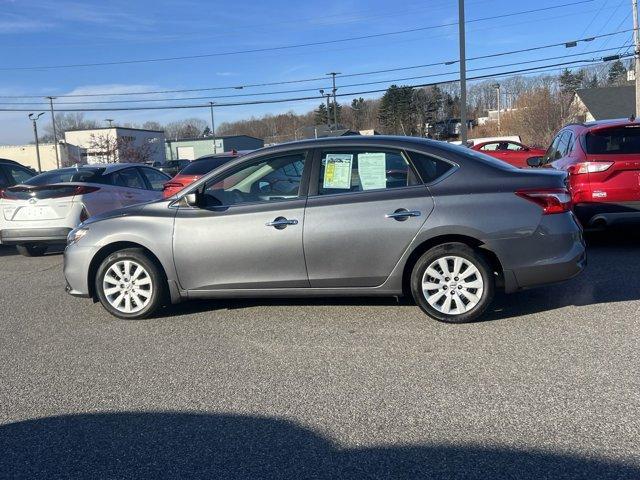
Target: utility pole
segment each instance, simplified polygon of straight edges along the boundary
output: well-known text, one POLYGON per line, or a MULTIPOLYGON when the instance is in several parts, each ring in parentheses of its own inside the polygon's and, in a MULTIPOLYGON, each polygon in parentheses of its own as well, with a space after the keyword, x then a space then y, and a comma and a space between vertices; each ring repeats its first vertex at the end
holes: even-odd
POLYGON ((460 139, 463 145, 467 142, 467 103, 466 80, 466 62, 465 17, 465 9, 464 0, 459 0, 459 40, 460 62, 460 87, 461 91, 460 100, 461 104, 460 109, 461 124, 460 131, 460 139))
POLYGON ((113 119, 108 118, 104 120, 109 123, 109 128, 112 128, 113 127, 113 123, 114 119, 113 119))
POLYGON ((216 151, 216 140, 215 127, 214 114, 214 110, 213 108, 215 104, 215 102, 211 101, 209 102, 210 106, 211 126, 211 130, 213 141, 213 149, 215 155, 216 151))
POLYGON ((42 112, 37 115, 31 113, 27 116, 32 122, 33 126, 35 141, 37 158, 38 172, 41 173, 42 171, 41 164, 41 160, 39 146, 39 141, 36 121, 46 112, 42 112))
POLYGON ((498 131, 500 131, 501 127, 501 85, 498 83, 496 83, 492 86, 496 89, 497 103, 497 119, 498 131))
POLYGON ((637 119, 640 115, 640 35, 638 15, 638 0, 632 0, 633 23, 634 29, 635 57, 635 115, 637 119))
POLYGON ((326 74, 332 76, 332 82, 333 86, 332 88, 333 100, 334 108, 333 112, 334 122, 334 127, 337 131, 338 122, 337 121, 337 109, 336 90, 337 92, 336 83, 336 75, 340 74, 340 72, 331 72, 326 74))
POLYGON ((56 160, 56 167, 60 169, 60 163, 58 149, 58 141, 54 110, 53 101, 56 97, 48 96, 50 104, 50 109, 52 125, 53 129, 54 141, 54 148, 56 160))

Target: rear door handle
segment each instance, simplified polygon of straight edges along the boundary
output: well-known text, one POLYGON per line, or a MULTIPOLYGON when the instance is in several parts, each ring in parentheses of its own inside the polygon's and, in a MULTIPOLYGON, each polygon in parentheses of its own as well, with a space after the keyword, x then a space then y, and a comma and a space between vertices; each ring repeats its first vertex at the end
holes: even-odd
POLYGON ((390 218, 394 219, 398 221, 404 221, 411 217, 416 217, 421 216, 421 212, 416 210, 409 210, 402 208, 398 209, 392 213, 385 215, 385 218, 390 218))
POLYGON ((273 227, 280 230, 285 228, 290 225, 295 225, 299 224, 297 219, 288 219, 284 217, 278 217, 273 220, 274 221, 268 222, 264 225, 267 226, 273 227))

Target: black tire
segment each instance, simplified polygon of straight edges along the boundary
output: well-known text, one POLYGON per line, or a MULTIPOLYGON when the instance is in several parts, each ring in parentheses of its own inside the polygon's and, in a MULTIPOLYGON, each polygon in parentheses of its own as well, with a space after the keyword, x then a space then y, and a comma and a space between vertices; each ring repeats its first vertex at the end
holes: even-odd
POLYGON ((166 279, 161 269, 154 260, 147 255, 143 249, 135 248, 131 248, 118 251, 113 253, 103 260, 97 271, 95 279, 95 291, 100 302, 107 311, 114 316, 122 319, 133 320, 147 318, 155 313, 165 303, 167 288, 167 284, 166 279), (142 266, 147 273, 151 283, 151 294, 148 303, 140 310, 130 313, 119 310, 110 303, 103 287, 105 275, 113 265, 127 260, 130 260, 142 266))
POLYGON ((43 256, 46 252, 49 247, 45 244, 20 244, 16 245, 17 251, 22 255, 26 257, 34 257, 43 256))
MULTIPOLYGON (((419 258, 413 268, 411 276, 411 293, 418 306, 429 316, 440 321, 450 323, 465 323, 475 321, 482 315, 493 300, 495 289, 495 281, 492 269, 482 254, 465 244, 459 243, 448 243, 431 248, 419 258), (461 310, 468 308, 468 310, 461 313, 447 314, 435 308, 428 302, 422 287, 423 278, 428 267, 438 260, 452 256, 459 257, 465 260, 475 267, 479 273, 482 281, 482 290, 476 305, 469 308, 467 303, 460 307, 455 308, 461 310)), ((435 289, 428 292, 432 299, 438 299, 435 305, 442 309, 442 305, 446 300, 447 296, 452 290, 456 292, 453 296, 452 304, 458 302, 469 302, 469 298, 465 296, 466 289, 461 292, 466 282, 475 282, 477 274, 473 273, 468 280, 460 281, 450 278, 448 282, 441 279, 432 281, 443 285, 441 289, 435 289), (438 296, 440 293, 445 296, 438 296)), ((473 289, 467 290, 473 295, 477 294, 481 289, 473 289)), ((460 274, 464 274, 466 270, 460 270, 460 274)), ((443 273, 440 268, 437 273, 443 273)), ((448 263, 451 267, 454 263, 448 263)))

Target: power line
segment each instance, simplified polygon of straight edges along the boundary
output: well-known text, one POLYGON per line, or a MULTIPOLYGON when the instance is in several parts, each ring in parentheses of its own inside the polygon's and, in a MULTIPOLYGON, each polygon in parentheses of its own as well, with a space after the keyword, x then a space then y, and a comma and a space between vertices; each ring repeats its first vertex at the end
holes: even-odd
MULTIPOLYGON (((294 89, 274 91, 214 96, 202 96, 175 98, 119 100, 56 102, 56 105, 87 105, 110 104, 119 104, 153 102, 161 102, 195 100, 217 100, 225 98, 233 98, 283 94, 290 93, 297 93, 317 91, 317 88, 306 88, 304 89, 294 89)), ((617 50, 619 52, 628 45, 622 45, 622 46, 596 50, 574 54, 555 56, 537 59, 502 64, 468 69, 469 72, 489 70, 504 67, 516 66, 574 57, 617 50)), ((396 82, 458 74, 456 71, 406 77, 367 82, 340 85, 340 88, 346 88, 396 82)), ((38 106, 44 102, 0 102, 0 105, 27 105, 38 106)), ((323 87, 328 91, 332 87, 323 87)))
MULTIPOLYGON (((395 31, 329 40, 277 46, 226 52, 219 52, 195 55, 129 60, 75 64, 16 67, 0 67, 0 71, 46 70, 91 67, 152 63, 196 59, 226 56, 273 51, 279 51, 291 49, 347 42, 423 31, 457 25, 457 21, 442 24, 395 31)), ((579 0, 573 2, 546 7, 485 17, 469 20, 465 23, 474 23, 546 11, 589 3, 595 0, 579 0)))
MULTIPOLYGON (((325 76, 319 76, 310 78, 230 86, 211 87, 135 92, 124 92, 110 93, 106 92, 87 94, 77 94, 57 95, 57 98, 108 97, 142 95, 156 95, 174 93, 184 93, 226 90, 240 90, 247 88, 274 86, 327 80, 325 76)), ((633 32, 632 28, 593 36, 569 40, 561 42, 490 54, 467 58, 467 61, 473 61, 535 51, 568 45, 581 42, 590 42, 600 38, 606 38, 626 33, 633 32)), ((458 63, 458 59, 452 59, 424 64, 348 74, 341 74, 338 78, 344 78, 369 75, 437 66, 448 66, 458 63)), ((0 95, 0 98, 43 98, 42 94, 32 95, 0 95)))
MULTIPOLYGON (((470 80, 479 80, 532 72, 541 73, 548 69, 557 70, 557 67, 567 68, 570 65, 575 65, 580 63, 584 66, 588 66, 601 64, 603 60, 590 59, 592 60, 578 60, 534 67, 519 69, 476 76, 467 78, 470 80)), ((162 110, 183 109, 191 109, 210 108, 210 103, 204 104, 160 106, 128 107, 98 108, 72 109, 57 109, 57 112, 94 112, 127 111, 162 110)), ((217 103, 215 107, 224 107, 265 104, 286 103, 303 101, 308 100, 319 100, 318 95, 294 98, 259 100, 242 102, 224 103, 217 103)), ((385 92, 387 88, 363 91, 342 93, 335 95, 339 97, 350 97, 354 96, 385 92)), ((405 87, 414 88, 420 88, 430 86, 454 83, 458 81, 457 79, 451 79, 437 82, 408 85, 405 87)), ((0 108, 0 112, 29 112, 33 109, 0 108)), ((633 56, 633 54, 619 57, 624 58, 633 56)))

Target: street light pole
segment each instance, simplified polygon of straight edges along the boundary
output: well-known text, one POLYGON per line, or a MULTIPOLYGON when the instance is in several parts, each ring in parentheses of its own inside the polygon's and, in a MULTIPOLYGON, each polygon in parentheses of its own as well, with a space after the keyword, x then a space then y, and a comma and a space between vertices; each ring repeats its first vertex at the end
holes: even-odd
POLYGON ((36 121, 46 112, 42 112, 37 115, 35 115, 32 113, 29 114, 28 117, 32 122, 33 126, 35 140, 37 160, 38 170, 40 174, 42 171, 41 164, 41 160, 39 146, 39 141, 36 121))
POLYGON ((465 9, 464 0, 459 0, 459 20, 458 24, 459 28, 460 76, 460 87, 461 91, 460 100, 461 104, 460 109, 461 124, 460 131, 460 139, 463 145, 467 140, 467 102, 466 79, 466 51, 465 28, 465 9))
POLYGON ((328 92, 325 96, 325 92, 324 89, 320 89, 319 91, 322 96, 326 99, 326 107, 327 111, 326 118, 327 126, 331 131, 330 114, 330 105, 329 100, 330 102, 330 95, 328 92))
POLYGON ((113 119, 108 118, 104 120, 109 123, 109 128, 112 128, 113 127, 113 123, 114 119, 113 119))
POLYGON ((210 107, 211 125, 211 129, 213 141, 213 149, 215 155, 216 151, 216 138, 215 129, 214 114, 214 110, 213 108, 215 104, 215 102, 211 101, 210 103, 209 101, 210 107))
POLYGON ((340 74, 340 72, 331 72, 326 75, 328 75, 332 76, 332 85, 333 85, 332 89, 333 99, 334 109, 333 113, 334 121, 334 127, 337 131, 338 122, 337 121, 337 109, 336 90, 337 92, 336 83, 336 75, 340 74))
POLYGON ((58 141, 57 132, 55 120, 53 101, 56 97, 48 96, 50 104, 50 109, 52 125, 53 129, 54 141, 54 148, 56 160, 56 167, 60 169, 60 163, 58 151, 58 141))

